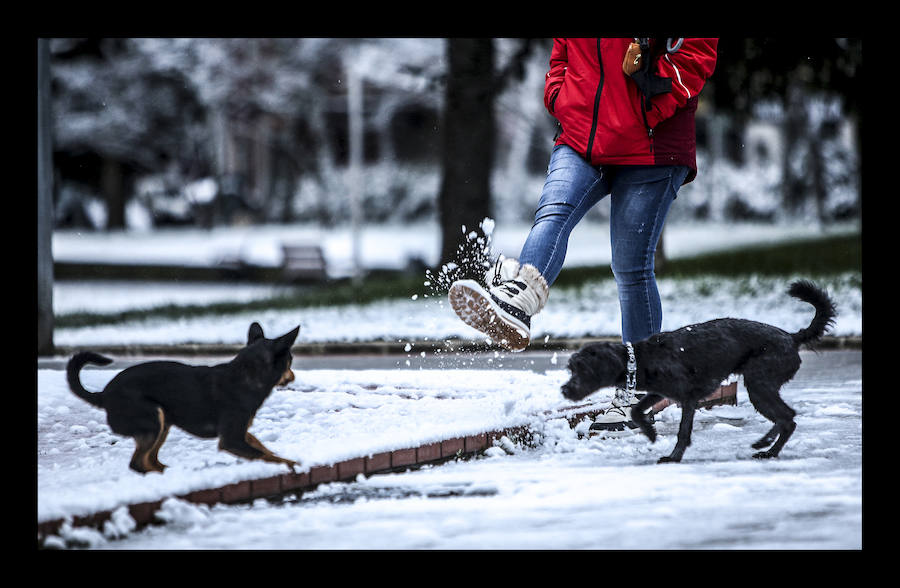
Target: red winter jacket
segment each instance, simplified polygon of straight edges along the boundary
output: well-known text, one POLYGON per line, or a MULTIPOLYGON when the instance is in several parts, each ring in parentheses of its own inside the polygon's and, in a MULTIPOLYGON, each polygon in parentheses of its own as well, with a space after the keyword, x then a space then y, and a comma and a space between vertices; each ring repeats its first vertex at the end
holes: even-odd
POLYGON ((692 181, 696 175, 696 140, 694 114, 697 106, 697 95, 715 68, 717 39, 686 38, 676 53, 667 54, 664 48, 654 67, 657 75, 671 80, 671 91, 649 98, 650 110, 642 108, 643 96, 636 81, 623 72, 622 63, 632 38, 573 38, 555 39, 545 83, 544 103, 547 109, 560 123, 561 131, 556 144, 568 144, 593 165, 610 164, 637 165, 686 165, 691 169, 684 183, 692 181))

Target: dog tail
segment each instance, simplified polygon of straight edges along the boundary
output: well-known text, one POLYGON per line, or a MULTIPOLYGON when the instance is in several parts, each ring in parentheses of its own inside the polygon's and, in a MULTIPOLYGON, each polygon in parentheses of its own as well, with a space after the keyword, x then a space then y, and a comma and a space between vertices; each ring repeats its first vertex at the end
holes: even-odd
POLYGON ((102 393, 93 393, 85 389, 80 381, 79 373, 83 366, 89 363, 99 365, 109 365, 113 360, 93 352, 84 351, 76 354, 70 359, 67 365, 67 378, 69 386, 73 393, 80 398, 93 405, 98 407, 102 407, 102 393))
POLYGON ((826 292, 811 282, 803 280, 792 283, 788 290, 788 294, 810 304, 815 307, 815 315, 809 326, 791 335, 797 346, 816 341, 822 337, 828 328, 834 324, 834 320, 837 314, 835 305, 826 292))

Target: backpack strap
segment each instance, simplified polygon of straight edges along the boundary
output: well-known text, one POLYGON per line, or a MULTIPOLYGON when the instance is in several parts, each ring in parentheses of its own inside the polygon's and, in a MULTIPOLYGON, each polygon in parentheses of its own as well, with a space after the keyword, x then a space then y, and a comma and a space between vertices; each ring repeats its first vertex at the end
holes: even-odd
POLYGON ((671 39, 657 38, 651 47, 650 38, 636 38, 640 47, 642 56, 646 56, 649 58, 641 59, 640 68, 629 76, 635 81, 643 96, 644 110, 651 110, 650 99, 657 95, 671 92, 672 86, 672 79, 659 76, 655 73, 655 65, 662 53, 666 51, 673 53, 679 49, 684 39, 679 39, 675 46, 670 43, 671 39))

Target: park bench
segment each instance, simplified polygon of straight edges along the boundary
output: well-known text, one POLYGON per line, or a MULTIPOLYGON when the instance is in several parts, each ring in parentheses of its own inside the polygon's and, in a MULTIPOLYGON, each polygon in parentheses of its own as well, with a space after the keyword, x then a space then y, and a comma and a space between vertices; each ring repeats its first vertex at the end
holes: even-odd
POLYGON ((284 279, 291 282, 300 281, 313 281, 324 280, 327 276, 325 259, 321 247, 317 245, 289 244, 282 244, 283 253, 282 270, 282 275, 284 279))

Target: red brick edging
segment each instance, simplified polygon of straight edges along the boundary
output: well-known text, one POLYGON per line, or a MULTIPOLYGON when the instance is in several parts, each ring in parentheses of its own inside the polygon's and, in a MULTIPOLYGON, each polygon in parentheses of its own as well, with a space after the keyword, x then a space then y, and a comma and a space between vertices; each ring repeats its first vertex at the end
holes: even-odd
MULTIPOLYGON (((303 473, 285 473, 266 478, 242 481, 217 488, 193 491, 176 497, 191 503, 213 505, 218 503, 229 504, 246 502, 261 498, 272 498, 299 491, 308 491, 323 483, 354 480, 359 474, 369 475, 400 470, 478 453, 493 445, 494 440, 514 432, 510 430, 454 438, 417 447, 384 452, 365 457, 353 458, 330 465, 316 466, 303 473)), ((45 521, 38 524, 38 540, 40 544, 48 536, 57 534, 67 519, 73 527, 90 527, 101 529, 112 517, 113 509, 90 514, 45 521)), ((156 513, 161 507, 164 499, 127 505, 129 513, 139 528, 154 522, 156 513)))

